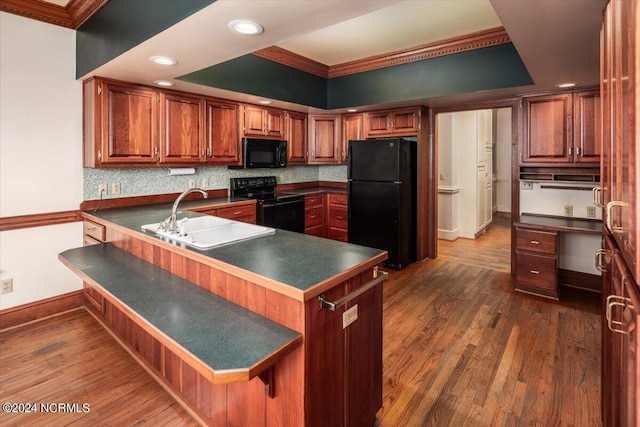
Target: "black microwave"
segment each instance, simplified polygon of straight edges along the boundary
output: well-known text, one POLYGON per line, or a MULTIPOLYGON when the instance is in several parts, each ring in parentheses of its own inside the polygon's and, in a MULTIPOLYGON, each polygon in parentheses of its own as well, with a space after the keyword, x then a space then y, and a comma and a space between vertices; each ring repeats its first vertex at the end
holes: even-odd
POLYGON ((230 168, 283 168, 287 166, 287 141, 253 138, 242 138, 242 146, 243 152, 242 157, 243 161, 241 166, 230 166, 230 168))

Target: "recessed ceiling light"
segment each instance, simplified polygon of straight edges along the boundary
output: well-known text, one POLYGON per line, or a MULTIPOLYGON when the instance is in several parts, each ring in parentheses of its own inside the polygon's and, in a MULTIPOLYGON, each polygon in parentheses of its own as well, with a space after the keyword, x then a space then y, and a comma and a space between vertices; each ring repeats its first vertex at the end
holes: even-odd
POLYGON ((149 58, 149 60, 157 64, 162 65, 177 65, 178 61, 174 59, 169 57, 159 56, 153 56, 149 58))
POLYGON ((174 83, 170 81, 164 80, 157 80, 153 82, 158 86, 169 87, 174 86, 174 83))
POLYGON ((271 104, 271 102, 273 101, 264 99, 259 101, 260 104, 265 105, 271 104))
POLYGON ((359 110, 355 109, 351 108, 353 109, 348 109, 347 112, 354 113, 352 112, 356 112, 359 110))
POLYGON ((248 35, 256 35, 261 34, 264 30, 262 26, 254 22, 248 20, 240 19, 238 20, 234 20, 228 23, 228 27, 233 31, 241 34, 248 35))
POLYGON ((576 85, 576 83, 574 82, 568 82, 564 83, 561 83, 556 85, 556 87, 561 88, 566 88, 575 87, 576 85))

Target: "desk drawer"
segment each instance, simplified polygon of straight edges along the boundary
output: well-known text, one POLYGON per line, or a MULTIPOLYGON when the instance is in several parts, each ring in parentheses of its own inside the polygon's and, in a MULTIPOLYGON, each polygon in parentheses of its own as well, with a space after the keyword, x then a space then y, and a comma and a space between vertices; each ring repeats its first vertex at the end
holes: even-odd
POLYGON ((102 225, 91 221, 85 220, 83 223, 83 231, 84 235, 88 236, 94 239, 99 242, 104 242, 106 238, 106 228, 102 225))
POLYGON ((557 287, 557 258, 516 252, 517 263, 516 274, 516 278, 517 282, 533 286, 548 291, 556 291, 557 287))
POLYGON ((517 235, 516 248, 517 250, 534 252, 552 255, 556 255, 557 237, 557 232, 547 232, 523 229, 517 229, 517 235))

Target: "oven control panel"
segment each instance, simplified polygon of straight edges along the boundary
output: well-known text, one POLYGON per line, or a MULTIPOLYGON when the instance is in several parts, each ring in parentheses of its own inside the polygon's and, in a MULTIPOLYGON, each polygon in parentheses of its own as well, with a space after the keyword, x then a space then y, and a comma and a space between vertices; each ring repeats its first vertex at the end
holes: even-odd
POLYGON ((269 176, 265 177, 261 177, 239 178, 230 178, 230 190, 249 189, 256 189, 268 187, 273 187, 274 189, 277 184, 275 176, 269 176))

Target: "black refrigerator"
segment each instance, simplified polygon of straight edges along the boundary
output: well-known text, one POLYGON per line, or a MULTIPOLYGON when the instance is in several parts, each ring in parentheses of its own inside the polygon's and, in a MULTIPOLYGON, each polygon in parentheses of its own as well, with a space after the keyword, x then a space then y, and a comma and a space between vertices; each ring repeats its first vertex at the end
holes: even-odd
POLYGON ((390 256, 384 265, 392 268, 401 269, 415 260, 416 244, 416 141, 403 138, 388 138, 386 139, 354 140, 349 141, 348 163, 348 242, 361 245, 386 250, 390 256))

